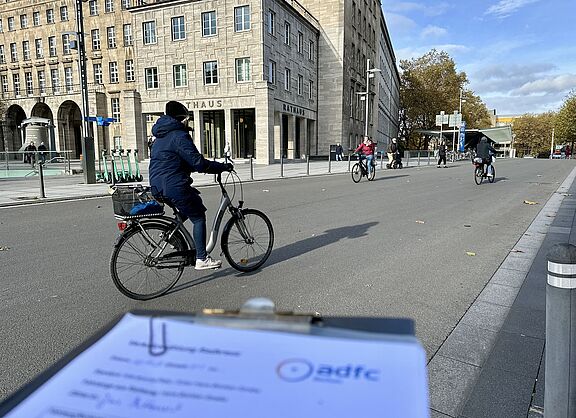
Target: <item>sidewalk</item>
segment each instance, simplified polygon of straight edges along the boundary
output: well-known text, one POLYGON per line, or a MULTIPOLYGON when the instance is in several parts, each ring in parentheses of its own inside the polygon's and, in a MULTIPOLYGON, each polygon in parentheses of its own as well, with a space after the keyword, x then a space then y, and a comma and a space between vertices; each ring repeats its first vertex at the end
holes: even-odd
POLYGON ((508 255, 486 286, 429 363, 430 401, 432 418, 450 417, 467 418, 535 418, 543 416, 544 398, 544 363, 546 308, 547 253, 553 245, 560 243, 576 243, 576 197, 575 168, 543 208, 522 237, 508 255))

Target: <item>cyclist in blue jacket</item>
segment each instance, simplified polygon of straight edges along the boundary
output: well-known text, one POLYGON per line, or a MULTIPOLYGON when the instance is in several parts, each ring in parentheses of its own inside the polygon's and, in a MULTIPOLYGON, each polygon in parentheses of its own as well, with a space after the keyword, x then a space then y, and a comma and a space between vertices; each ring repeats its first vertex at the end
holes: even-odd
POLYGON ((181 103, 174 101, 170 101, 166 104, 165 115, 161 116, 152 128, 152 133, 155 138, 149 168, 149 176, 152 193, 167 201, 174 206, 188 219, 193 223, 193 231, 192 235, 196 248, 196 258, 195 269, 200 270, 217 268, 221 267, 221 261, 212 259, 206 252, 206 208, 203 204, 199 191, 191 185, 193 181, 190 176, 192 172, 215 174, 233 170, 233 165, 229 163, 225 164, 205 159, 194 144, 189 133, 190 129, 188 125, 190 116, 187 108, 181 103))

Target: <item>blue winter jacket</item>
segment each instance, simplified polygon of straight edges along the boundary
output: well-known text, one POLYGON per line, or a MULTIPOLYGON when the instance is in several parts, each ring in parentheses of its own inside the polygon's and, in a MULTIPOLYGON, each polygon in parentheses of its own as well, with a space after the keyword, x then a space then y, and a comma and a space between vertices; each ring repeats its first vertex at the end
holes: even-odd
POLYGON ((189 134, 189 129, 180 122, 170 116, 162 115, 152 128, 152 133, 156 138, 152 147, 149 168, 149 178, 153 195, 161 195, 173 200, 178 200, 188 195, 191 191, 190 187, 192 180, 190 176, 192 172, 216 174, 226 171, 227 165, 205 159, 195 146, 189 134))

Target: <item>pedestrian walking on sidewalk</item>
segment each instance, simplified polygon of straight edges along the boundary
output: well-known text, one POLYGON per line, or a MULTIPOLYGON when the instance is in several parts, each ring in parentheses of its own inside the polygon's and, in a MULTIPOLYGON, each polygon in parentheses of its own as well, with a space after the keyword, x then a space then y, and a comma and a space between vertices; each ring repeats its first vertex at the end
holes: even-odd
POLYGON ((36 147, 34 141, 30 141, 29 145, 25 148, 25 163, 30 163, 34 168, 35 164, 35 161, 37 148, 36 147))
POLYGON ((343 149, 340 143, 337 143, 336 150, 336 161, 342 161, 343 151, 343 149))
POLYGON ((446 157, 447 151, 445 142, 444 141, 439 145, 438 154, 439 158, 437 167, 440 168, 440 167, 443 161, 443 167, 446 168, 446 157))
POLYGON ((388 145, 387 151, 387 155, 389 162, 387 166, 388 168, 392 168, 395 157, 396 152, 398 152, 397 138, 392 138, 391 142, 388 145))
POLYGON ((39 157, 41 163, 43 164, 45 163, 47 147, 45 145, 42 141, 38 147, 39 157))

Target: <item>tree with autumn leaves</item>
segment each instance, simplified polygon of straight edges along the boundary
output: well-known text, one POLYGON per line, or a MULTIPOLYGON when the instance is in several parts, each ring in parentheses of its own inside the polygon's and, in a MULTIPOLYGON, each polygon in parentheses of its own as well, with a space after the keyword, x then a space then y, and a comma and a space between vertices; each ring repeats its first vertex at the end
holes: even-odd
POLYGON ((406 141, 405 147, 409 149, 427 149, 429 138, 417 132, 418 129, 427 130, 438 129, 435 123, 437 114, 443 111, 450 114, 459 109, 461 88, 463 101, 462 114, 468 128, 484 128, 490 126, 490 116, 486 106, 474 92, 465 88, 468 81, 466 72, 456 72, 456 66, 452 58, 444 51, 432 50, 422 57, 409 60, 400 60, 401 75, 400 94, 401 120, 401 135, 406 141))

